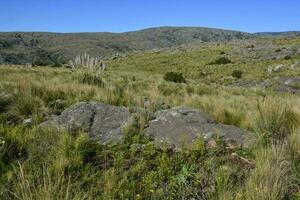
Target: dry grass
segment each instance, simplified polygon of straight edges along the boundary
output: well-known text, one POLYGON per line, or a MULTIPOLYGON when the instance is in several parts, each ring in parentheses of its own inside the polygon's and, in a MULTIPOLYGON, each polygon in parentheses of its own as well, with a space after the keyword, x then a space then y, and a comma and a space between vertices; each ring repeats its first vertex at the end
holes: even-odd
POLYGON ((288 191, 290 184, 290 179, 288 171, 289 169, 289 164, 285 157, 286 151, 284 145, 277 145, 270 148, 264 148, 257 150, 256 155, 256 164, 255 168, 251 174, 245 186, 245 193, 242 199, 253 200, 263 199, 266 200, 280 200, 284 198, 288 191))
MULTIPOLYGON (((152 110, 159 109, 158 102, 162 102, 171 106, 186 105, 204 111, 214 117, 217 121, 238 126, 257 133, 263 146, 258 145, 255 151, 255 167, 244 183, 221 191, 216 196, 220 199, 280 199, 298 188, 300 184, 296 177, 299 164, 289 162, 299 158, 299 146, 298 137, 293 131, 299 124, 300 99, 298 95, 284 94, 275 94, 269 91, 232 88, 213 84, 209 85, 203 84, 202 80, 194 79, 188 80, 187 84, 168 83, 163 80, 162 75, 145 71, 133 72, 128 72, 113 68, 103 72, 101 76, 105 84, 100 86, 96 84, 88 84, 78 80, 78 75, 65 68, 58 69, 44 68, 30 70, 18 67, 0 67, 1 80, 0 87, 0 93, 5 95, 0 96, 0 102, 5 108, 5 118, 14 118, 19 120, 38 115, 40 120, 45 116, 51 114, 50 103, 60 98, 66 102, 66 107, 78 101, 89 101, 94 100, 115 105, 126 106, 136 111, 145 108, 145 98, 150 100, 152 110), (279 142, 273 146, 274 141, 286 140, 290 139, 288 152, 279 142)), ((70 136, 51 136, 43 135, 40 140, 34 133, 29 139, 39 141, 57 149, 48 159, 52 160, 51 168, 46 168, 36 174, 28 171, 22 165, 15 167, 14 173, 19 181, 12 181, 15 185, 11 192, 16 198, 25 199, 39 199, 43 196, 49 199, 83 199, 88 197, 81 194, 82 190, 77 189, 78 185, 73 185, 71 176, 62 173, 71 168, 82 166, 83 159, 78 146, 80 142, 70 136), (76 190, 81 192, 76 195, 76 190)), ((101 190, 102 194, 109 198, 114 198, 114 192, 118 193, 122 189, 129 195, 128 188, 117 188, 127 181, 132 184, 131 189, 140 186, 135 179, 126 180, 132 171, 122 177, 123 182, 119 183, 120 177, 119 168, 111 168, 101 174, 106 176, 99 184, 105 185, 105 191, 101 190)), ((144 181, 151 180, 149 185, 150 189, 160 176, 156 174, 154 179, 149 171, 144 181)), ((138 133, 144 126, 147 119, 140 119, 141 126, 137 127, 138 133)), ((40 156, 47 155, 39 146, 37 150, 43 152, 40 156)), ((140 169, 146 166, 136 166, 140 169)), ((88 172, 81 172, 87 176, 88 172)), ((73 182, 79 183, 81 179, 73 182)), ((93 196, 97 196, 95 190, 93 196)), ((159 191, 155 195, 160 196, 159 191)))
POLYGON ((58 173, 53 173, 47 168, 42 169, 41 177, 32 177, 24 170, 23 166, 19 162, 19 165, 13 169, 16 176, 16 180, 14 190, 9 192, 17 199, 22 200, 42 200, 40 199, 47 200, 61 199, 68 200, 79 200, 90 199, 87 194, 79 193, 73 190, 72 185, 72 180, 69 176, 68 179, 64 174, 58 173))

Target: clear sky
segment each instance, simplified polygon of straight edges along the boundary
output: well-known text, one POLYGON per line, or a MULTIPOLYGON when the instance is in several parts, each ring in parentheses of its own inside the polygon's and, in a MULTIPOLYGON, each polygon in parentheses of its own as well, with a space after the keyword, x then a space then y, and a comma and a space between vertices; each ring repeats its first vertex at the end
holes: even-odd
POLYGON ((115 32, 120 32, 136 30, 150 27, 165 26, 198 26, 220 28, 231 29, 249 32, 276 31, 281 31, 300 30, 300 0, 171 0, 66 0, 0 0, 0 31, 39 31, 62 32, 100 32, 104 31, 115 32))

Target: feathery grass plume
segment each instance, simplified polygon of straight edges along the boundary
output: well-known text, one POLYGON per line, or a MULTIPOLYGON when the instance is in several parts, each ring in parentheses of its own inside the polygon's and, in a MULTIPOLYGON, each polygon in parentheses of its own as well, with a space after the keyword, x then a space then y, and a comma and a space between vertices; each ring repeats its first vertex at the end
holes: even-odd
POLYGON ((101 72, 107 69, 105 64, 100 58, 96 57, 92 57, 86 53, 84 53, 84 54, 76 56, 75 60, 74 61, 70 60, 69 65, 71 66, 72 70, 80 72, 79 73, 79 81, 85 84, 102 86, 105 84, 104 83, 101 77, 101 72))
POLYGON ((70 60, 69 63, 69 64, 73 70, 74 70, 82 68, 86 69, 91 72, 98 74, 101 74, 101 70, 102 71, 106 70, 106 66, 105 64, 100 58, 91 56, 85 52, 84 54, 76 56, 74 60, 70 60))

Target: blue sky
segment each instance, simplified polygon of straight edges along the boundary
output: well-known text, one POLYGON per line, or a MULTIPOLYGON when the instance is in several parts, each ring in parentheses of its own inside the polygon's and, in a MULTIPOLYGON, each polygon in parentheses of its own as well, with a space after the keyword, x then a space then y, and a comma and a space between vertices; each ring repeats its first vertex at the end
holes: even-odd
POLYGON ((281 31, 300 30, 300 0, 193 0, 92 0, 0 0, 0 31, 39 31, 62 32, 100 32, 104 31, 115 32, 120 32, 143 29, 144 28, 162 26, 198 26, 231 29, 249 32, 274 31, 281 31))

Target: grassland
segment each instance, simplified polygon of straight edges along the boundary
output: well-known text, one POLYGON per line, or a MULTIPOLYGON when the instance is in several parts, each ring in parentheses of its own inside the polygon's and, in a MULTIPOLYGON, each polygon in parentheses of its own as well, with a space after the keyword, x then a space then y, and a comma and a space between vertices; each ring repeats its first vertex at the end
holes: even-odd
MULTIPOLYGON (((101 76, 103 84, 88 84, 83 81, 84 71, 79 70, 74 72, 67 68, 27 68, 23 66, 0 66, 0 174, 0 199, 7 199, 127 199, 254 199, 300 199, 300 142, 299 138, 300 106, 300 96, 296 94, 276 93, 269 89, 231 87, 235 82, 262 81, 276 77, 292 77, 300 74, 300 66, 288 67, 298 61, 300 56, 294 56, 290 59, 259 59, 232 54, 234 46, 228 43, 216 44, 211 43, 199 46, 154 52, 132 54, 125 57, 107 61, 108 69, 101 76), (257 143, 251 148, 234 150, 226 148, 220 140, 214 148, 205 149, 203 141, 199 139, 190 149, 184 147, 177 151, 157 148, 149 139, 140 134, 149 119, 149 113, 161 109, 161 102, 171 106, 186 105, 206 112, 222 123, 235 125, 250 131, 257 136, 257 143), (42 130, 37 127, 47 116, 58 113, 75 102, 93 100, 103 102, 113 105, 128 107, 135 116, 136 121, 126 129, 124 142, 103 146, 87 139, 86 133, 71 134, 42 130), (182 72, 187 81, 183 83, 166 82, 162 76, 169 71, 182 72), (231 63, 224 65, 210 64, 222 56, 230 57, 231 63), (283 64, 284 68, 272 74, 268 73, 268 67, 283 64), (243 71, 241 79, 232 77, 233 70, 243 71), (33 118, 33 126, 22 125, 23 119, 33 118), (245 163, 233 158, 234 153, 254 164, 245 163), (59 99, 65 102, 63 107, 56 108, 53 103, 59 99), (150 100, 150 106, 145 104, 145 99, 150 100), (140 145, 145 146, 141 152, 140 145)), ((281 47, 292 47, 295 41, 276 39, 274 42, 281 47)), ((249 48, 241 44, 241 48, 249 48)))

